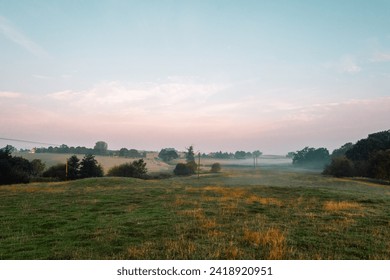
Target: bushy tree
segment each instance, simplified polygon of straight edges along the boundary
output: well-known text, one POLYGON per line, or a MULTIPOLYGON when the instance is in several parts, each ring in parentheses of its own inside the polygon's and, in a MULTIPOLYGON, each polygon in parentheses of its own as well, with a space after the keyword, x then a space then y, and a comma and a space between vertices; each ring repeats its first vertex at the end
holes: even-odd
POLYGON ((74 155, 68 159, 67 160, 67 179, 72 180, 78 179, 80 176, 80 159, 75 155, 74 155))
POLYGON ((220 163, 213 163, 211 167, 211 170, 210 171, 214 173, 220 172, 221 171, 221 167, 220 163))
POLYGON ((134 161, 131 163, 127 163, 116 166, 110 169, 107 174, 108 176, 127 177, 140 178, 144 178, 147 173, 146 163, 145 163, 143 159, 139 159, 139 160, 134 161))
POLYGON ((376 152, 371 155, 369 162, 369 176, 373 178, 386 180, 390 180, 390 149, 386 150, 381 150, 376 152))
POLYGON ((59 164, 55 165, 50 167, 50 168, 43 172, 42 176, 45 177, 52 178, 63 181, 66 180, 66 164, 59 164))
POLYGON ((305 148, 295 153, 293 159, 293 164, 298 165, 302 165, 315 168, 318 167, 324 167, 324 165, 328 164, 330 160, 330 157, 329 152, 326 148, 322 148, 314 149, 316 148, 305 147, 305 148))
POLYGON ((332 158, 345 156, 347 151, 348 151, 353 148, 353 145, 350 141, 339 148, 334 150, 331 155, 332 158))
POLYGON ((379 132, 368 135, 368 137, 364 139, 359 140, 353 147, 346 152, 346 156, 350 159, 354 161, 367 161, 370 159, 370 155, 377 151, 390 149, 390 130, 379 132))
POLYGON ((40 177, 45 169, 45 164, 39 159, 34 159, 30 162, 31 164, 31 175, 35 177, 40 177))
POLYGON ((94 156, 90 154, 86 155, 85 155, 80 164, 80 178, 97 177, 102 177, 103 175, 103 170, 102 166, 98 163, 94 156))
POLYGON ((32 168, 31 163, 27 160, 23 158, 10 155, 12 151, 12 146, 8 145, 0 150, 0 184, 28 183, 32 172, 32 168))
POLYGON ((171 148, 164 148, 159 152, 158 157, 162 159, 163 161, 168 162, 174 159, 180 158, 179 157, 179 156, 175 149, 171 148))
POLYGON ((234 155, 234 158, 237 159, 245 159, 247 154, 245 151, 236 151, 234 155))
POLYGON ((345 154, 345 158, 339 159, 329 165, 324 171, 336 176, 347 173, 349 173, 344 171, 348 169, 349 164, 353 166, 353 172, 355 176, 368 177, 379 179, 390 180, 390 138, 390 130, 369 134, 367 138, 359 140, 354 144, 348 143, 344 145, 339 149, 337 149, 333 152, 332 156, 340 154, 345 154))
POLYGON ((106 155, 108 151, 108 144, 106 142, 102 141, 97 141, 94 147, 94 149, 95 153, 99 155, 106 155))
POLYGON ((195 155, 194 150, 192 144, 191 146, 187 148, 186 157, 187 164, 189 162, 195 162, 195 155))
POLYGON ((349 177, 354 176, 355 172, 354 170, 354 166, 353 162, 344 156, 340 156, 342 157, 336 157, 332 158, 331 163, 325 167, 324 171, 323 172, 324 175, 331 175, 337 177, 349 177))
POLYGON ((196 173, 197 167, 197 165, 194 160, 190 162, 186 163, 178 163, 173 171, 175 175, 184 176, 192 175, 196 173))

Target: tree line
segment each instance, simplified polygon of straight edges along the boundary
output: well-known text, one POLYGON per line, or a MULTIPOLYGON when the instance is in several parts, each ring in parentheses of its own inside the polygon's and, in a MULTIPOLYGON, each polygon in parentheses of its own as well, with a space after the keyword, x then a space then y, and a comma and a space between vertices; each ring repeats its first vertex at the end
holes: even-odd
POLYGON ((339 177, 352 177, 357 176, 390 181, 390 130, 380 132, 369 134, 367 138, 361 139, 354 144, 350 143, 347 143, 332 153, 331 163, 325 168, 323 173, 327 175, 331 175, 339 177))
MULTIPOLYGON (((60 163, 50 167, 47 170, 44 163, 39 159, 35 159, 30 161, 21 157, 15 156, 12 155, 13 147, 8 145, 0 150, 0 185, 8 184, 27 183, 34 181, 56 181, 73 180, 94 177, 100 177, 104 176, 103 168, 98 162, 93 154, 86 154, 81 160, 75 155, 73 155, 67 159, 66 163, 60 163)), ((141 178, 145 178, 147 171, 146 164, 142 158, 129 163, 127 163, 112 167, 107 173, 107 176, 115 176, 141 178)))
POLYGON ((358 140, 355 144, 349 142, 336 149, 330 154, 326 148, 317 148, 307 147, 296 152, 291 152, 286 156, 292 158, 292 163, 297 166, 301 166, 319 168, 323 169, 323 174, 338 177, 363 177, 390 181, 390 130, 369 134, 367 138, 358 140))
POLYGON ((50 153, 73 154, 87 154, 109 156, 116 156, 132 158, 146 158, 146 152, 141 152, 135 149, 122 148, 118 150, 108 150, 108 144, 104 141, 98 141, 93 148, 88 148, 83 146, 79 146, 75 147, 64 144, 54 147, 53 146, 37 148, 34 149, 35 153, 50 153))

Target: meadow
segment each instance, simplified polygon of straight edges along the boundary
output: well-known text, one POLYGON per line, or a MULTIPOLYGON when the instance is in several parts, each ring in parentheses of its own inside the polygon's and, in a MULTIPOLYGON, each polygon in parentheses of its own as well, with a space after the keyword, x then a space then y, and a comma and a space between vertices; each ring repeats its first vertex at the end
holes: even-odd
POLYGON ((390 186, 352 179, 340 179, 322 176, 317 172, 310 172, 265 166, 255 169, 243 166, 233 167, 223 167, 222 172, 214 174, 203 172, 200 177, 174 177, 162 180, 144 180, 129 178, 93 178, 66 182, 34 183, 23 185, 0 186, 0 259, 333 259, 390 259, 390 186))

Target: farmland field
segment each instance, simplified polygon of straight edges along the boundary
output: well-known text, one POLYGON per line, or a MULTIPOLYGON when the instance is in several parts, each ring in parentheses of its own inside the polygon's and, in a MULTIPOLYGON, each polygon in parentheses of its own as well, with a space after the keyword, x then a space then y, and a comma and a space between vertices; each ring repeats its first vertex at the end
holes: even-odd
POLYGON ((266 166, 255 169, 247 167, 222 167, 222 172, 214 174, 205 172, 199 177, 177 177, 161 180, 142 180, 130 178, 93 178, 67 182, 35 183, 20 185, 0 186, 0 259, 390 259, 390 186, 357 180, 325 177, 318 173, 276 168, 266 166))

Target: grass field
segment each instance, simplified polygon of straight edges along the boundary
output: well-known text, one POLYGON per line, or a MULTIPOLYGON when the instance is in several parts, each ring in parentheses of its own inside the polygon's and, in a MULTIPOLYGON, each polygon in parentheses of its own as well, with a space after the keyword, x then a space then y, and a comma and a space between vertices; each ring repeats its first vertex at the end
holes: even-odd
POLYGON ((142 180, 127 178, 98 178, 56 183, 35 183, 23 185, 0 186, 0 259, 390 259, 390 186, 352 180, 325 177, 318 174, 266 168, 255 170, 247 168, 224 168, 220 174, 202 174, 199 180, 195 177, 175 177, 163 180, 142 180))

